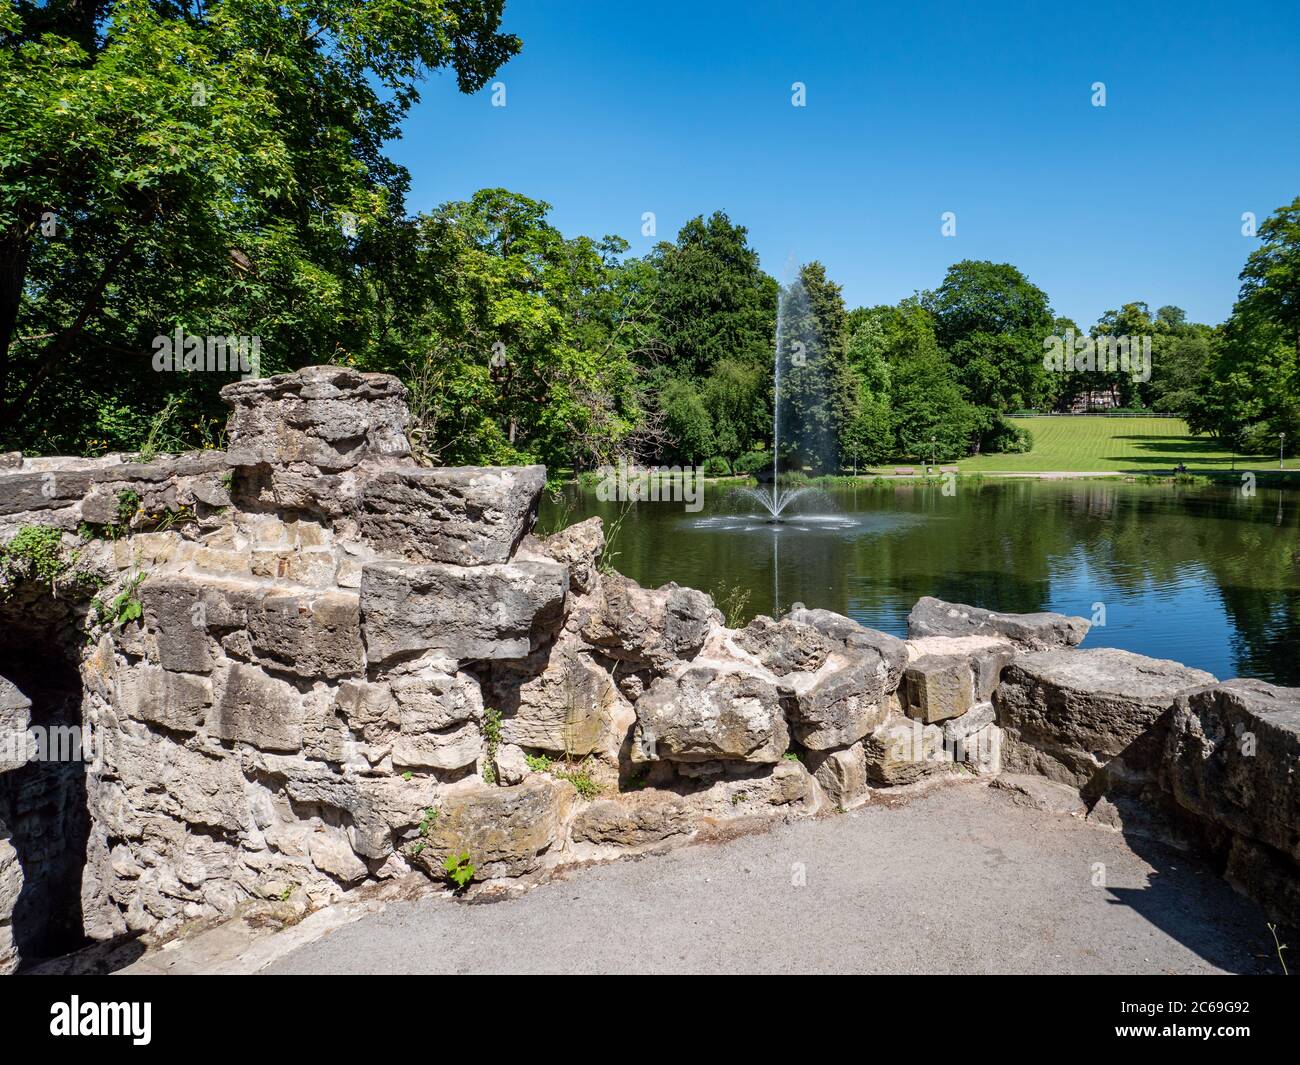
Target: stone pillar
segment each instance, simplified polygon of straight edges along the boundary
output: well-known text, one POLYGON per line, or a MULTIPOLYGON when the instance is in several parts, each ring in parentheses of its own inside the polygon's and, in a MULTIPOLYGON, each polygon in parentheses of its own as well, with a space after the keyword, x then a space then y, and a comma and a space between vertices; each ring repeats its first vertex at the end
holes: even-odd
POLYGON ((232 494, 239 509, 335 519, 356 514, 361 485, 369 473, 398 466, 413 467, 406 431, 408 419, 405 387, 392 375, 359 372, 345 367, 313 366, 289 374, 233 383, 222 389, 222 399, 233 409, 228 423, 228 463, 234 470, 232 494))

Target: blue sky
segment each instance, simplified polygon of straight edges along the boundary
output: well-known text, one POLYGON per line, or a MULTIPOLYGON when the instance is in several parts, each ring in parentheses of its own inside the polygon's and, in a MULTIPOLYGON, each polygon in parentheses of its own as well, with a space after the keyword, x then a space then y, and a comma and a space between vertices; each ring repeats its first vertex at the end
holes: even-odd
POLYGON ((963 258, 1011 261, 1047 292, 1057 310, 1088 326, 1104 311, 1134 299, 1181 305, 1193 320, 1218 322, 1230 311, 1242 262, 1255 243, 1240 234, 1243 211, 1265 215, 1300 194, 1300 3, 838 3, 632 3, 507 0, 503 27, 523 39, 523 52, 500 71, 508 106, 491 107, 491 88, 465 98, 446 74, 434 76, 391 151, 413 173, 409 209, 423 211, 486 186, 502 186, 551 203, 553 222, 568 235, 618 233, 639 253, 674 235, 684 219, 721 208, 747 229, 766 270, 783 279, 794 262, 821 259, 851 306, 891 301, 939 283, 948 264, 963 258), (807 85, 807 107, 791 107, 791 83, 807 85), (957 236, 942 238, 940 215, 956 212, 957 236), (645 211, 656 212, 657 238, 640 235, 645 211), (1107 107, 1091 106, 1094 81, 1106 83, 1107 107))

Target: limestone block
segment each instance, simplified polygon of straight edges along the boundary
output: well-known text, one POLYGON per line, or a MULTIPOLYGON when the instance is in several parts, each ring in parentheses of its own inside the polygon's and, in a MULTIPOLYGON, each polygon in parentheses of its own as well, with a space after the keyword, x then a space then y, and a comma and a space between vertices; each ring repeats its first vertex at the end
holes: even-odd
POLYGON ((927 595, 919 600, 908 617, 910 637, 988 635, 1006 638, 1020 648, 1033 651, 1075 646, 1082 641, 1091 625, 1087 619, 1046 612, 1019 614, 1001 613, 962 604, 949 603, 927 595))
POLYGON ((390 469, 366 480, 361 497, 360 534, 379 550, 398 553, 411 560, 466 565, 508 562, 519 543, 534 523, 546 474, 543 465, 523 467, 451 467, 390 469))
POLYGON ((560 624, 569 579, 565 567, 556 563, 522 562, 466 567, 441 564, 375 563, 364 566, 360 594, 362 628, 370 661, 373 665, 410 652, 436 650, 458 660, 523 658, 560 624))

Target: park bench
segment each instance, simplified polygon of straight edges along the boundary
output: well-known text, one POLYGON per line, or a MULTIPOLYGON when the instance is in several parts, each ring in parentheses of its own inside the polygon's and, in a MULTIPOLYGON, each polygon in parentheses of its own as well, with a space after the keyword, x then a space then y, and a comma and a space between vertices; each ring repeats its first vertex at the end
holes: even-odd
POLYGON ((895 467, 895 474, 905 476, 914 476, 916 471, 914 467, 906 466, 908 467, 895 467))
POLYGON ((955 465, 951 465, 949 466, 940 466, 939 468, 941 473, 959 473, 959 467, 955 465))

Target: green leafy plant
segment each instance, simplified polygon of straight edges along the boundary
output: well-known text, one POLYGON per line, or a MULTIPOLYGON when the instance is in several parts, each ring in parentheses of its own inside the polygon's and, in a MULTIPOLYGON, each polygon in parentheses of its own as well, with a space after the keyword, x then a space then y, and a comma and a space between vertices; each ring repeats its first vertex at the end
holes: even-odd
POLYGON ((0 546, 0 584, 9 585, 21 580, 34 580, 52 585, 68 572, 75 560, 75 554, 69 555, 63 551, 61 534, 58 529, 44 526, 24 526, 6 543, 0 546))
POLYGON ((487 748, 483 771, 483 777, 489 783, 496 783, 497 777, 496 754, 501 741, 501 714, 499 710, 487 709, 484 713, 482 732, 485 739, 487 748))
POLYGON ((550 757, 544 753, 537 754, 524 754, 525 762, 529 769, 535 772, 549 772, 552 766, 552 761, 550 757))
POLYGON ((431 807, 424 810, 422 819, 419 826, 419 832, 421 837, 427 837, 432 829, 436 824, 439 812, 436 808, 431 807))
POLYGON ((600 793, 600 788, 591 775, 586 763, 577 768, 555 771, 554 775, 558 778, 570 782, 582 798, 590 800, 600 793))
POLYGON ((119 629, 129 623, 140 619, 143 615, 143 605, 136 593, 144 578, 144 574, 138 573, 132 576, 122 590, 106 604, 97 597, 92 602, 97 624, 110 626, 115 629, 119 629))
POLYGON ((140 509, 141 497, 139 493, 133 489, 127 488, 119 491, 117 495, 117 514, 118 524, 129 527, 133 518, 140 509))
POLYGON ((449 878, 456 886, 458 891, 464 891, 473 879, 477 870, 466 851, 459 854, 450 854, 444 859, 443 868, 449 878))

